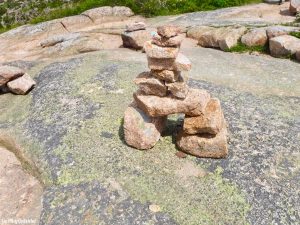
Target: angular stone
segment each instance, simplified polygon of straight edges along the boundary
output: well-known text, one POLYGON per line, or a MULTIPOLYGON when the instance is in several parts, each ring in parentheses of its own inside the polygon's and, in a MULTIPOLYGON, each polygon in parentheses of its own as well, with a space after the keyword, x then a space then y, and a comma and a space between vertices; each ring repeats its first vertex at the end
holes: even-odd
POLYGON ((167 85, 168 90, 171 94, 177 98, 184 99, 185 99, 188 94, 189 90, 189 88, 186 82, 183 78, 184 77, 180 76, 179 80, 175 82, 166 82, 166 87, 167 85))
POLYGON ((266 29, 267 37, 270 39, 275 37, 289 34, 291 32, 298 32, 300 29, 300 28, 296 27, 280 26, 271 26, 266 29))
POLYGON ((166 116, 171 114, 182 113, 192 116, 197 116, 203 114, 204 111, 207 104, 210 99, 210 95, 207 91, 198 89, 190 89, 186 98, 184 99, 180 99, 170 96, 165 97, 161 97, 150 95, 144 95, 140 92, 134 93, 134 97, 137 103, 138 107, 144 111, 148 115, 154 117, 162 116, 166 116))
POLYGON ((222 28, 217 28, 209 29, 205 32, 198 36, 198 44, 203 47, 208 47, 219 48, 223 50, 229 49, 237 45, 238 41, 244 33, 245 33, 246 29, 245 27, 220 27, 222 28))
POLYGON ((300 51, 300 39, 297 38, 289 35, 283 35, 281 36, 275 37, 271 39, 270 40, 269 42, 270 54, 275 57, 283 57, 291 55, 293 55, 298 51, 300 51))
POLYGON ((146 95, 154 95, 163 97, 167 95, 167 88, 164 83, 164 82, 152 76, 150 72, 144 72, 140 74, 139 74, 135 80, 134 81, 139 87, 140 90, 146 95))
POLYGON ((215 98, 211 98, 207 105, 205 109, 204 114, 196 117, 190 117, 186 116, 184 120, 183 129, 185 134, 200 134, 207 133, 215 135, 216 134, 220 132, 224 123, 224 116, 222 111, 220 102, 219 100, 215 98))
POLYGON ((155 117, 157 118, 147 116, 144 112, 137 107, 135 102, 131 103, 125 111, 124 122, 124 128, 125 140, 127 144, 135 148, 143 150, 149 149, 153 147, 161 137, 161 133, 165 125, 167 117, 155 117))
POLYGON ((300 0, 291 0, 290 3, 289 11, 292 13, 296 13, 300 11, 300 0))
POLYGON ((148 67, 152 70, 164 70, 183 71, 189 71, 191 68, 191 63, 189 59, 185 56, 183 54, 179 53, 176 59, 164 59, 164 60, 152 58, 148 57, 148 67))
POLYGON ((28 93, 28 91, 30 91, 36 83, 29 75, 25 73, 24 75, 14 80, 7 83, 7 85, 11 92, 16 93, 14 94, 24 95, 28 93))
POLYGON ((157 28, 157 32, 160 36, 164 37, 169 38, 176 36, 181 32, 181 28, 179 26, 171 25, 163 25, 165 26, 160 26, 157 28))
POLYGON ((152 43, 152 41, 147 41, 144 46, 144 49, 148 57, 152 58, 161 59, 174 59, 177 57, 179 50, 179 48, 173 47, 161 47, 152 43))
POLYGON ((133 23, 126 25, 126 31, 129 32, 140 30, 145 30, 146 28, 146 24, 143 22, 137 22, 133 23))
POLYGON ((263 46, 267 43, 268 39, 266 32, 266 29, 262 28, 255 28, 257 29, 253 29, 242 36, 241 41, 241 42, 247 46, 251 47, 252 46, 263 46))
POLYGON ((0 66, 0 86, 4 85, 8 82, 21 76, 25 73, 22 69, 16 67, 10 66, 0 66))
POLYGON ((182 151, 194 156, 204 158, 223 158, 227 157, 228 153, 227 140, 227 130, 225 125, 217 135, 205 134, 192 135, 186 134, 182 131, 178 134, 176 142, 179 149, 182 151))
POLYGON ((190 38, 197 40, 199 40, 202 35, 203 37, 203 34, 209 31, 213 31, 215 29, 214 27, 204 26, 195 26, 191 28, 187 31, 187 37, 190 38))
POLYGON ((152 43, 162 47, 180 47, 181 44, 184 38, 183 36, 177 36, 169 38, 161 37, 161 36, 157 34, 152 37, 152 43))
POLYGON ((163 80, 169 82, 173 82, 177 81, 180 75, 180 72, 179 71, 163 70, 151 70, 151 74, 155 77, 161 80, 163 80))
POLYGON ((146 30, 138 30, 140 31, 129 32, 125 32, 121 35, 123 42, 123 46, 127 48, 131 48, 134 49, 139 50, 143 49, 145 42, 151 40, 152 37, 151 36, 150 32, 146 30))

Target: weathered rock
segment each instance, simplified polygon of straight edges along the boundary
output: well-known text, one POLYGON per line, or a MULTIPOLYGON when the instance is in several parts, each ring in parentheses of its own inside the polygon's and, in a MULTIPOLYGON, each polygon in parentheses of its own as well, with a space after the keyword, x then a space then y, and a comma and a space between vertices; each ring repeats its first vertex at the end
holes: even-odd
POLYGON ((296 58, 299 62, 300 61, 300 50, 296 52, 296 58))
POLYGON ((90 18, 90 19, 94 21, 101 20, 104 18, 102 17, 129 17, 134 15, 134 14, 131 9, 127 7, 117 6, 116 7, 104 6, 105 7, 100 7, 88 10, 83 12, 82 15, 83 15, 90 18))
POLYGON ((185 99, 188 94, 189 90, 189 88, 186 81, 180 76, 178 81, 174 82, 166 82, 166 86, 167 86, 169 92, 174 96, 181 99, 185 99))
POLYGON ((296 13, 300 11, 300 0, 291 0, 290 3, 289 11, 292 13, 296 13))
POLYGON ((193 27, 189 29, 188 29, 187 33, 187 37, 190 38, 197 40, 199 40, 201 36, 205 33, 209 31, 213 31, 215 29, 214 27, 204 26, 197 26, 193 27))
POLYGON ((176 59, 177 60, 171 59, 166 59, 164 60, 152 58, 148 57, 148 67, 152 70, 164 70, 183 71, 189 71, 191 68, 191 63, 189 59, 185 56, 183 54, 179 53, 176 59))
POLYGON ((127 144, 135 148, 143 150, 149 149, 153 147, 157 142, 160 139, 161 133, 165 125, 166 117, 155 117, 157 118, 147 116, 144 112, 137 107, 135 102, 131 103, 125 111, 124 122, 124 126, 125 140, 127 144))
POLYGON ((175 36, 179 34, 181 32, 181 28, 179 26, 171 25, 163 25, 165 26, 161 26, 157 27, 157 33, 161 36, 166 38, 170 38, 175 36))
POLYGON ((198 37, 198 44, 203 47, 208 47, 219 48, 223 50, 229 49, 236 45, 243 34, 245 33, 246 29, 245 27, 223 27, 219 28, 215 28, 211 29, 208 30, 198 37))
POLYGON ((300 39, 297 38, 289 35, 283 35, 270 39, 269 43, 270 53, 270 54, 275 57, 283 57, 295 54, 296 52, 300 50, 300 39))
POLYGON ((163 97, 167 95, 167 88, 164 83, 164 82, 152 76, 150 72, 144 72, 140 74, 139 74, 135 80, 134 81, 139 87, 139 88, 144 94, 149 95, 154 95, 163 97))
POLYGON ((186 98, 184 99, 180 99, 170 96, 164 97, 160 97, 151 95, 147 96, 139 92, 134 93, 134 97, 137 103, 138 107, 148 114, 147 115, 154 117, 161 116, 166 116, 171 114, 180 113, 184 113, 191 116, 197 116, 203 114, 204 111, 207 104, 210 99, 210 95, 207 91, 198 89, 190 89, 186 98))
POLYGON ((7 85, 11 92, 15 93, 16 94, 24 95, 28 93, 28 91, 29 91, 33 88, 36 83, 35 82, 29 75, 25 73, 24 75, 14 80, 7 83, 7 85))
POLYGON ((134 15, 133 11, 130 8, 122 6, 115 6, 115 8, 114 6, 112 10, 113 12, 113 16, 126 17, 130 17, 134 15))
POLYGON ((89 38, 85 37, 87 38, 82 38, 77 45, 78 45, 77 51, 80 53, 85 53, 89 52, 98 51, 102 49, 102 43, 98 40, 94 38, 89 38))
POLYGON ((224 116, 221 107, 220 101, 216 98, 212 98, 208 103, 205 109, 204 114, 196 117, 190 117, 186 116, 184 120, 183 129, 185 134, 200 134, 207 133, 215 135, 216 134, 220 132, 224 123, 224 116))
POLYGON ((152 41, 147 41, 144 46, 144 49, 148 57, 158 59, 175 59, 177 56, 179 52, 179 48, 173 47, 161 47, 152 43, 152 41))
POLYGON ((12 80, 17 78, 21 76, 25 73, 22 69, 16 67, 8 66, 0 66, 0 86, 1 86, 12 80))
POLYGON ((296 27, 280 26, 271 26, 266 29, 267 37, 270 39, 274 37, 290 34, 288 33, 295 31, 299 31, 300 29, 296 27))
POLYGON ((180 72, 179 71, 163 70, 151 70, 151 74, 157 78, 161 80, 163 80, 169 82, 173 82, 177 81, 180 75, 180 72))
POLYGON ((121 35, 123 42, 123 46, 129 48, 135 49, 138 50, 143 49, 145 42, 151 40, 151 35, 149 31, 143 30, 138 30, 140 31, 129 32, 125 32, 121 35))
POLYGON ((109 6, 103 6, 105 7, 100 7, 88 10, 83 12, 82 15, 84 15, 88 17, 94 21, 98 20, 96 19, 101 19, 105 16, 112 16, 113 14, 113 8, 109 6))
POLYGON ((139 30, 145 30, 146 28, 146 24, 143 22, 133 22, 135 23, 127 24, 126 26, 126 30, 127 32, 131 32, 139 30))
POLYGON ((28 173, 28 167, 24 168, 21 163, 17 158, 15 154, 9 151, 1 146, 1 139, 0 141, 0 208, 0 212, 1 224, 26 224, 26 222, 19 222, 25 219, 29 221, 32 221, 31 224, 39 224, 39 220, 42 209, 42 205, 43 187, 37 179, 28 173), (16 222, 13 222, 8 220, 12 220, 16 222))
POLYGON ((268 39, 267 37, 266 30, 263 28, 255 28, 257 29, 253 29, 242 36, 241 41, 241 42, 247 46, 251 47, 252 46, 263 46, 267 43, 268 39))
POLYGON ((46 47, 50 47, 63 42, 71 40, 75 40, 81 37, 81 34, 79 33, 67 33, 69 34, 56 35, 48 38, 44 40, 40 43, 41 47, 45 48, 46 47))
POLYGON ((184 37, 179 35, 174 37, 169 38, 161 37, 161 36, 157 34, 152 37, 152 43, 158 45, 158 46, 167 47, 180 47, 181 44, 184 38, 182 38, 184 37))
POLYGON ((224 126, 220 132, 216 135, 204 134, 192 135, 186 134, 182 131, 178 134, 176 142, 180 150, 197 157, 212 158, 224 158, 228 155, 227 138, 227 130, 225 126, 224 126))

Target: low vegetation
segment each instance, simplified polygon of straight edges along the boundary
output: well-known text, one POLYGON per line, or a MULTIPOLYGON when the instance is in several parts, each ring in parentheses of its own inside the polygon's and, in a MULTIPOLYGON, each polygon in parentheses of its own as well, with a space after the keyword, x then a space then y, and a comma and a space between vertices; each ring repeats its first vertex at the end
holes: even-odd
POLYGON ((226 50, 228 52, 236 52, 240 53, 249 52, 258 52, 263 54, 267 54, 269 51, 269 49, 267 45, 263 46, 250 46, 252 47, 247 46, 244 44, 240 42, 237 45, 231 48, 226 50))
POLYGON ((290 32, 290 36, 291 35, 300 39, 300 32, 290 32))
POLYGON ((30 23, 35 24, 41 22, 64 17, 79 14, 86 10, 97 7, 106 6, 116 6, 116 5, 129 7, 137 14, 148 17, 164 15, 170 15, 190 12, 210 10, 221 8, 261 2, 261 0, 70 0, 67 4, 65 0, 37 1, 27 0, 28 3, 24 4, 19 3, 19 1, 8 1, 0 4, 0 15, 2 22, 0 25, 0 32, 2 32, 15 27, 15 24, 22 24, 30 22, 30 23), (14 21, 16 17, 11 12, 8 16, 7 9, 11 10, 15 7, 19 9, 18 15, 22 15, 22 21, 14 21))

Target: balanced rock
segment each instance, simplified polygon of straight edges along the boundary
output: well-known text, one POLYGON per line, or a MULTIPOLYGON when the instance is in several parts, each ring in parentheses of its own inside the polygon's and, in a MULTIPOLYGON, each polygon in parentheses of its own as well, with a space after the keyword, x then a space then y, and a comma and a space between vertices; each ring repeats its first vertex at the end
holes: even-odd
POLYGON ((0 86, 4 85, 8 82, 21 76, 25 73, 23 70, 17 67, 9 66, 0 66, 0 86))
POLYGON ((183 36, 176 36, 169 38, 163 37, 157 34, 155 34, 152 38, 152 43, 162 47, 180 47, 181 44, 183 40, 183 36))
POLYGON ((153 58, 148 57, 148 67, 152 70, 162 70, 181 71, 189 71, 191 68, 191 63, 189 59, 185 56, 183 54, 179 53, 176 59, 166 59, 164 60, 153 58))
POLYGON ((180 75, 180 72, 179 71, 163 70, 151 70, 151 74, 157 78, 161 80, 163 80, 169 82, 174 82, 178 80, 180 75))
POLYGON ((253 29, 242 36, 241 41, 241 42, 247 46, 251 47, 254 46, 263 46, 267 43, 268 39, 266 32, 267 31, 263 28, 255 28, 257 29, 253 29))
POLYGON ((183 128, 184 133, 189 134, 201 134, 206 133, 215 135, 220 132, 224 124, 224 117, 223 113, 221 109, 221 105, 219 100, 215 98, 211 98, 207 105, 203 114, 199 116, 195 117, 185 117, 184 121, 183 128))
POLYGON ((166 117, 150 117, 137 107, 135 102, 131 103, 125 111, 124 122, 124 128, 125 140, 127 144, 135 148, 143 150, 149 149, 153 147, 161 137, 161 133, 165 125, 166 117))
POLYGON ((159 26, 157 29, 157 33, 161 36, 166 38, 170 38, 176 36, 181 32, 181 28, 177 26, 173 25, 167 25, 163 26, 159 26))
POLYGON ((7 87, 8 87, 10 91, 16 94, 23 95, 27 94, 35 85, 36 83, 29 75, 25 73, 24 75, 14 80, 7 83, 7 87))
POLYGON ((176 142, 180 150, 189 154, 197 157, 212 158, 224 158, 228 155, 227 140, 227 130, 225 125, 217 135, 205 134, 199 134, 191 135, 187 134, 182 131, 178 134, 176 142))
POLYGON ((185 80, 180 76, 179 80, 175 82, 166 82, 166 86, 168 87, 168 91, 174 96, 181 99, 185 99, 187 97, 189 90, 189 88, 185 80))
POLYGON ((163 47, 153 44, 152 45, 152 41, 147 41, 144 46, 144 49, 148 57, 158 59, 174 59, 177 57, 179 50, 179 48, 173 47, 163 47))
POLYGON ((164 82, 152 76, 150 72, 143 72, 137 76, 134 81, 139 87, 140 90, 146 95, 154 95, 163 97, 167 95, 167 88, 164 84, 164 82))
POLYGON ((145 30, 137 30, 139 31, 129 32, 125 32, 121 34, 122 39, 123 43, 123 46, 127 48, 131 48, 137 50, 142 50, 145 43, 145 42, 151 40, 151 35, 149 31, 145 30))
POLYGON ((139 30, 145 30, 146 28, 146 24, 143 22, 136 22, 134 23, 133 23, 126 25, 126 30, 127 32, 131 32, 139 30))
POLYGON ((275 57, 283 57, 291 55, 293 55, 298 51, 300 50, 300 39, 297 38, 293 36, 287 35, 283 35, 281 36, 275 37, 271 39, 270 40, 269 42, 270 54, 275 57))
POLYGON ((179 99, 171 96, 163 97, 156 96, 152 95, 143 95, 143 93, 139 92, 134 93, 134 98, 139 108, 143 110, 146 114, 153 117, 166 116, 172 114, 179 113, 183 113, 190 116, 197 116, 203 114, 206 106, 210 99, 210 95, 207 91, 198 89, 190 89, 186 98, 184 99, 179 99))
POLYGON ((292 13, 296 13, 300 11, 300 0, 291 0, 290 3, 289 11, 292 13))

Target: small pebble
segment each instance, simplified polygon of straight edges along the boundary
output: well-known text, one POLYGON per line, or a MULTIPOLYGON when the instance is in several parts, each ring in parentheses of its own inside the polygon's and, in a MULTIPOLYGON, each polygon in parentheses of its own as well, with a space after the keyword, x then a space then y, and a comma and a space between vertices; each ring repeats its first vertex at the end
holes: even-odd
POLYGON ((152 204, 153 205, 149 205, 150 212, 151 211, 155 213, 158 212, 162 211, 161 210, 160 206, 152 204))

